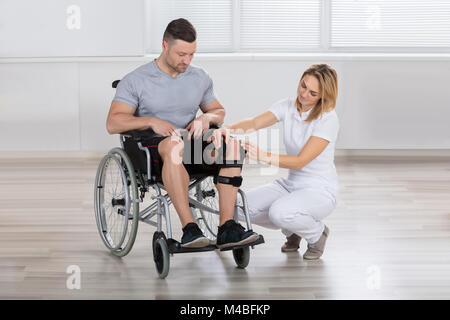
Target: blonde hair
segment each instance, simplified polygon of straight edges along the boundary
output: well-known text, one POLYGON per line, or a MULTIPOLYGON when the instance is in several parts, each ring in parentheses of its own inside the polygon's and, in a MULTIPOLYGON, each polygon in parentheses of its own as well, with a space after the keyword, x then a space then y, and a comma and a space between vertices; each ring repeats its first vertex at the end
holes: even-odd
MULTIPOLYGON (((333 68, 326 64, 314 64, 304 71, 300 81, 307 75, 313 76, 320 82, 321 97, 317 103, 313 108, 307 119, 304 121, 309 122, 317 119, 321 116, 323 112, 328 112, 334 110, 336 106, 336 102, 338 93, 338 86, 337 73, 333 68)), ((298 95, 295 104, 297 110, 302 111, 302 106, 299 100, 298 95)))

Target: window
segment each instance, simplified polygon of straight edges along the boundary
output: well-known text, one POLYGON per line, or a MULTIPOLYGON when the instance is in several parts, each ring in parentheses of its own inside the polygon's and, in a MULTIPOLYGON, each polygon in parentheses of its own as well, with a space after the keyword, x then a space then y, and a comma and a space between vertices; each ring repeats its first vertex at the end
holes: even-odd
POLYGON ((386 47, 423 48, 450 47, 450 1, 419 0, 334 0, 331 3, 331 47, 386 47))
POLYGON ((320 1, 314 0, 301 1, 289 0, 275 0, 271 1, 259 0, 240 0, 240 8, 239 51, 300 51, 303 49, 318 49, 320 46, 320 22, 321 6, 320 1))
POLYGON ((197 32, 197 52, 232 52, 233 48, 232 33, 233 35, 232 14, 232 0, 152 0, 150 9, 151 47, 151 52, 160 52, 163 34, 168 23, 175 19, 184 18, 190 21, 194 26, 197 32))
POLYGON ((160 52, 162 35, 169 21, 183 16, 193 23, 198 33, 198 52, 334 52, 353 51, 370 52, 374 51, 395 52, 405 50, 409 52, 426 52, 450 51, 450 1, 446 0, 150 0, 150 18, 151 52, 160 52))

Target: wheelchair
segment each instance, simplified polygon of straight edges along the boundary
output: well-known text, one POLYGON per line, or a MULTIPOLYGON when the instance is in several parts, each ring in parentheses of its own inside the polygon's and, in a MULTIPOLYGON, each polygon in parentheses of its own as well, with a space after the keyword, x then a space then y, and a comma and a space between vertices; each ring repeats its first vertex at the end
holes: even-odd
MULTIPOLYGON (((113 255, 123 257, 131 251, 136 238, 139 221, 143 222, 156 227, 152 241, 153 255, 156 271, 160 279, 164 279, 168 275, 170 266, 170 256, 181 253, 212 251, 218 249, 215 243, 219 221, 219 205, 218 192, 213 181, 213 175, 209 173, 190 174, 189 191, 189 207, 194 219, 210 242, 208 246, 200 248, 185 248, 177 241, 173 239, 169 207, 172 202, 163 185, 161 176, 152 170, 152 159, 148 148, 145 144, 146 132, 134 130, 120 134, 120 147, 113 148, 101 159, 96 174, 94 190, 94 202, 96 222, 100 238, 113 255), (144 201, 146 193, 152 199, 145 209, 140 208, 144 201)), ((245 268, 249 265, 250 253, 250 248, 265 242, 261 234, 256 241, 246 245, 222 248, 221 251, 231 250, 234 260, 238 268, 245 268)), ((241 205, 235 204, 234 219, 238 221, 238 207, 243 210, 248 230, 252 230, 247 208, 247 200, 244 192, 239 187, 237 197, 241 197, 241 205)), ((111 86, 115 88, 120 80, 115 80, 111 86)))

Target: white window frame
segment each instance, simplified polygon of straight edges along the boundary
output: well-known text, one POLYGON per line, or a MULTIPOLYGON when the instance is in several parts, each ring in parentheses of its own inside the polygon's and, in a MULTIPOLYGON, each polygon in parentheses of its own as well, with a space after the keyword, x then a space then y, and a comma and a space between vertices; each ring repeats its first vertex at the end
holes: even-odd
MULTIPOLYGON (((320 31, 320 45, 318 49, 314 49, 305 48, 298 52, 299 55, 316 53, 325 54, 378 54, 450 54, 450 47, 394 47, 347 47, 331 47, 331 0, 321 0, 320 31)), ((272 51, 264 53, 250 53, 241 51, 239 47, 240 39, 240 6, 241 0, 232 0, 232 23, 233 29, 232 40, 233 38, 232 52, 223 53, 223 52, 212 53, 213 56, 219 54, 234 55, 281 55, 297 55, 288 52, 272 51)), ((145 55, 154 55, 156 51, 152 51, 150 38, 151 18, 151 0, 144 0, 144 4, 145 10, 143 11, 145 24, 144 37, 145 55)), ((212 55, 206 53, 200 54, 212 55)))
POLYGON ((328 12, 327 20, 323 22, 322 26, 324 25, 327 27, 324 31, 327 35, 328 46, 325 53, 344 53, 352 54, 350 53, 373 54, 432 54, 446 54, 450 53, 450 47, 385 47, 379 46, 343 47, 331 47, 331 0, 321 0, 325 2, 324 3, 325 10, 329 11, 328 12))

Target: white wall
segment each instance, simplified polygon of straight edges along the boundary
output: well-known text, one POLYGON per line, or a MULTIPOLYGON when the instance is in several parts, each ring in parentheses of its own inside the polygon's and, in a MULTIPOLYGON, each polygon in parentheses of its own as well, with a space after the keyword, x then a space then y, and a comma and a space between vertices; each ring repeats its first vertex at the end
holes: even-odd
MULTIPOLYGON (((118 137, 108 135, 105 129, 106 116, 114 93, 111 82, 122 77, 140 65, 149 62, 154 56, 143 57, 150 42, 149 0, 72 0, 1 0, 0 8, 0 151, 74 151, 105 150, 118 144, 118 137), (80 10, 77 21, 73 5, 80 10)), ((326 62, 336 68, 339 78, 339 94, 337 110, 341 123, 341 129, 337 149, 450 149, 450 128, 448 121, 450 114, 450 91, 447 87, 450 73, 450 54, 443 55, 315 54, 304 54, 269 55, 233 54, 224 55, 198 54, 193 63, 205 68, 213 77, 217 96, 227 110, 226 124, 262 113, 275 101, 295 94, 299 78, 304 70, 313 63, 326 62)))
MULTIPOLYGON (((208 56, 194 58, 194 63, 205 68, 213 77, 217 96, 227 110, 226 124, 261 113, 277 100, 295 94, 299 78, 304 69, 314 62, 325 62, 335 67, 339 76, 339 94, 337 110, 341 123, 341 128, 337 149, 437 149, 450 148, 450 91, 447 86, 450 73, 450 58, 395 58, 303 57, 252 57, 248 56, 219 58, 208 56)), ((0 59, 0 151, 70 151, 105 150, 118 144, 118 136, 108 136, 105 127, 105 120, 114 92, 110 85, 112 81, 120 78, 138 66, 151 60, 146 58, 39 59, 0 59)))
POLYGON ((37 1, 27 0, 0 0, 0 57, 51 57, 74 56, 136 56, 144 54, 144 0, 131 0, 127 1, 117 0, 41 0, 37 1))

